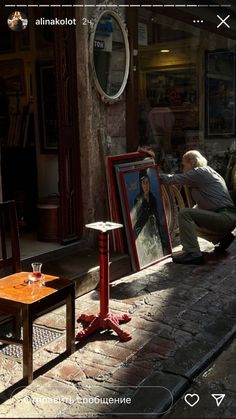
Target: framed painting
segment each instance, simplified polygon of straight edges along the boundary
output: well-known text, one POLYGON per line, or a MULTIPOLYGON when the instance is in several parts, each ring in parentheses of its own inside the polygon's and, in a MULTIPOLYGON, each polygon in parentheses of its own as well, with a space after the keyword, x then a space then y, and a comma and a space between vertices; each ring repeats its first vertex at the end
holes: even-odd
POLYGON ((139 270, 147 267, 163 259, 171 254, 171 244, 163 202, 158 169, 157 165, 145 165, 138 165, 133 168, 120 168, 119 172, 117 176, 119 180, 118 184, 120 195, 123 216, 133 270, 139 270))
MULTIPOLYGON (((123 218, 119 193, 117 182, 116 173, 116 166, 122 165, 137 164, 145 163, 147 156, 146 154, 137 152, 133 152, 135 153, 130 153, 111 156, 106 157, 106 172, 107 178, 108 196, 111 221, 123 224, 123 218)), ((128 250, 127 243, 123 229, 113 230, 113 244, 114 250, 118 253, 124 253, 128 250)))
POLYGON ((206 112, 205 121, 206 135, 208 138, 217 137, 233 137, 236 135, 235 124, 235 101, 236 97, 235 88, 235 73, 236 69, 235 62, 235 52, 227 50, 219 50, 217 51, 208 51, 206 54, 206 71, 205 106, 206 112))
POLYGON ((166 106, 172 109, 178 109, 178 110, 190 108, 196 106, 198 102, 197 81, 197 74, 195 66, 184 67, 180 66, 168 66, 170 67, 161 68, 157 70, 147 71, 146 74, 146 95, 152 107, 166 106))

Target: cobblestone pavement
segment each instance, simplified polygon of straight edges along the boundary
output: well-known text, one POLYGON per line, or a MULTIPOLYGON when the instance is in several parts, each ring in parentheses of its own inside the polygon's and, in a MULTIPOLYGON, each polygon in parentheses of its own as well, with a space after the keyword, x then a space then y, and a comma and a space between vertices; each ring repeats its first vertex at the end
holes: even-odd
MULTIPOLYGON (((37 319, 36 324, 53 328, 63 332, 61 337, 34 352, 34 369, 36 377, 31 385, 25 387, 22 383, 22 362, 16 359, 0 355, 0 417, 45 417, 49 418, 64 417, 130 417, 128 413, 133 413, 137 417, 159 417, 163 413, 170 410, 173 403, 183 395, 192 383, 235 334, 235 314, 236 300, 234 295, 236 276, 236 243, 233 243, 225 256, 216 260, 212 254, 207 255, 208 263, 201 266, 172 264, 171 257, 142 271, 117 280, 111 284, 110 295, 110 311, 114 313, 130 313, 132 317, 130 322, 122 325, 122 329, 133 335, 129 342, 121 342, 115 333, 107 331, 94 334, 77 345, 75 353, 58 361, 57 357, 65 350, 65 305, 37 319), (40 367, 40 375, 36 371, 40 367)), ((82 313, 96 314, 99 310, 99 292, 96 290, 76 299, 76 318, 82 313)), ((76 323, 76 334, 83 326, 76 323)), ((202 242, 202 246, 207 250, 206 242, 202 242)))
POLYGON ((219 418, 236 418, 236 386, 235 363, 236 343, 235 339, 210 365, 192 384, 183 397, 176 404, 170 413, 164 416, 165 419, 187 419, 191 417, 192 419, 219 418), (221 394, 225 395, 222 401, 218 400, 219 406, 216 402, 217 396, 221 394))

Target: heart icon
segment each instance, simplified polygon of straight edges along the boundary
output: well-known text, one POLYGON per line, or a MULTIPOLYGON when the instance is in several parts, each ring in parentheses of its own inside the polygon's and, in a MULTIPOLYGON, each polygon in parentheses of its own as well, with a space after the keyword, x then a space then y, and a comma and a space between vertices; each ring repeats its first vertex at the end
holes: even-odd
POLYGON ((184 396, 184 398, 185 402, 191 407, 192 407, 199 402, 199 398, 198 394, 191 394, 189 393, 184 396))

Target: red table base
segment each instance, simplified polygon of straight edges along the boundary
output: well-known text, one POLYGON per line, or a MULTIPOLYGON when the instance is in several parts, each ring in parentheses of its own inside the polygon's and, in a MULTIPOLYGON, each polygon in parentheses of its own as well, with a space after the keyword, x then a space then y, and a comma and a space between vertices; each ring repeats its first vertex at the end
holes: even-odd
MULTIPOLYGON (((108 231, 106 231, 106 225, 104 231, 99 231, 99 255, 100 277, 100 313, 97 315, 91 315, 83 314, 79 317, 77 321, 85 322, 90 323, 85 329, 77 333, 75 340, 81 340, 88 336, 94 332, 100 329, 109 329, 113 330, 117 333, 121 340, 126 341, 131 340, 131 335, 123 330, 119 327, 119 323, 123 322, 123 323, 127 322, 131 320, 131 316, 127 314, 118 314, 116 315, 109 312, 109 244, 109 240, 108 231)), ((95 227, 91 227, 94 225, 93 224, 87 225, 92 228, 98 228, 99 224, 94 223, 95 227)))
POLYGON ((111 313, 107 313, 107 315, 103 317, 101 314, 95 315, 89 315, 83 314, 78 318, 77 322, 89 322, 88 327, 81 331, 76 335, 76 340, 81 340, 98 330, 105 329, 111 329, 115 331, 122 341, 127 341, 131 339, 131 335, 123 330, 119 327, 119 323, 125 323, 131 320, 131 316, 124 314, 120 314, 116 315, 111 313))

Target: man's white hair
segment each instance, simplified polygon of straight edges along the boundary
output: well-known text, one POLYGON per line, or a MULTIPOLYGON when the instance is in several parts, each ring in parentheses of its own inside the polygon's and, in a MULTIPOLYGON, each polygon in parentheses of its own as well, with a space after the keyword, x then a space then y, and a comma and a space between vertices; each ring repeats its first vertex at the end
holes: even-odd
POLYGON ((198 167, 202 167, 207 166, 207 161, 206 159, 199 151, 195 150, 190 150, 184 154, 183 157, 184 160, 187 161, 191 162, 191 164, 193 168, 198 167))

